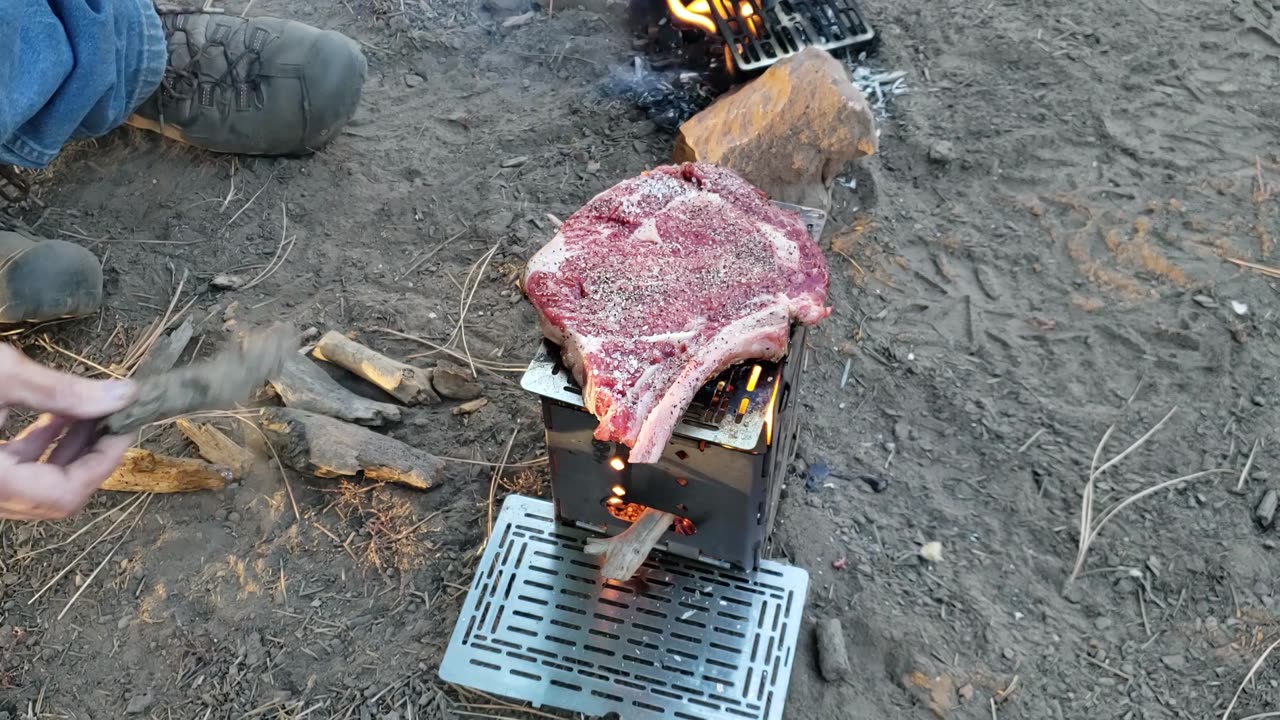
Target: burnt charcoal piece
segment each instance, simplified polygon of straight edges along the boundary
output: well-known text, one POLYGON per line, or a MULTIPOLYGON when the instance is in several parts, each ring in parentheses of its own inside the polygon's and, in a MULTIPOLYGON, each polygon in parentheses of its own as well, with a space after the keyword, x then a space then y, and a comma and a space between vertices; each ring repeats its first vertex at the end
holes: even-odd
POLYGON ((605 97, 617 97, 632 101, 657 127, 672 133, 685 121, 708 106, 725 89, 715 83, 709 74, 677 69, 656 69, 652 63, 637 57, 632 65, 612 67, 600 90, 605 97))

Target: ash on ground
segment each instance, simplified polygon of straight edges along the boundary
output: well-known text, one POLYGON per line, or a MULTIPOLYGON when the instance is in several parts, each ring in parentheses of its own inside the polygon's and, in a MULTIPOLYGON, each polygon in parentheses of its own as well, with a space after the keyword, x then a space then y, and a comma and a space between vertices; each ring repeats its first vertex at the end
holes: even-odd
MULTIPOLYGON (((621 98, 632 101, 658 128, 674 133, 681 124, 708 106, 729 87, 729 83, 714 79, 714 73, 680 69, 658 69, 647 59, 636 56, 630 65, 612 66, 600 90, 605 97, 621 98)), ((890 117, 893 99, 908 92, 905 71, 884 71, 869 63, 865 54, 844 60, 853 83, 866 97, 878 121, 885 121, 890 117)))
POLYGON ((630 66, 612 66, 602 88, 602 93, 609 97, 619 97, 632 101, 661 129, 673 132, 685 121, 711 104, 725 88, 719 88, 705 74, 687 70, 671 69, 657 70, 643 57, 636 57, 630 66))

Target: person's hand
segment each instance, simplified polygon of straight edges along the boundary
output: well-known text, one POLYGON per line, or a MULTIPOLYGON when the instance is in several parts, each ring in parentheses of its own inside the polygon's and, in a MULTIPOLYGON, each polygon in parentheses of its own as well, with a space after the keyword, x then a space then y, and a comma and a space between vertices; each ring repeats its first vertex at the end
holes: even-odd
POLYGON ((64 374, 39 365, 8 344, 0 343, 0 427, 5 423, 10 407, 18 406, 46 413, 11 441, 0 444, 0 518, 31 520, 64 518, 78 511, 116 468, 132 443, 131 437, 111 436, 98 439, 97 420, 126 407, 136 396, 136 386, 130 381, 96 381, 64 374))

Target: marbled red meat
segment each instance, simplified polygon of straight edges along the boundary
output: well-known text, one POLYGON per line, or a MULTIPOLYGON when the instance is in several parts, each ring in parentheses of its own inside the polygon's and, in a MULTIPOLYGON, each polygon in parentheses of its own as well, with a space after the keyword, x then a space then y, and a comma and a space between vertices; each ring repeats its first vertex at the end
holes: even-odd
POLYGON ((632 463, 657 462, 675 427, 700 387, 725 368, 748 359, 777 360, 786 353, 791 322, 813 324, 827 316, 828 272, 824 256, 797 215, 771 204, 763 193, 731 171, 711 165, 690 163, 660 167, 602 192, 567 219, 556 236, 529 261, 524 280, 525 292, 539 313, 543 334, 561 347, 564 360, 582 389, 586 408, 601 420, 594 437, 628 445, 632 463))

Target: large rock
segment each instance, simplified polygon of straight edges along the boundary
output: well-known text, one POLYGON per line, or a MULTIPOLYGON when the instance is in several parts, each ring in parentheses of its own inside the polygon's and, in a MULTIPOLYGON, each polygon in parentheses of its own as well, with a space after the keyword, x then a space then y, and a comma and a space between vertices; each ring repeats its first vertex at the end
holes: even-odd
POLYGON ((674 150, 675 162, 700 161, 714 163, 738 172, 775 200, 825 209, 830 205, 830 186, 850 161, 875 153, 879 148, 875 120, 865 97, 852 83, 846 68, 823 49, 809 48, 772 66, 762 76, 722 97, 681 126, 674 150))

